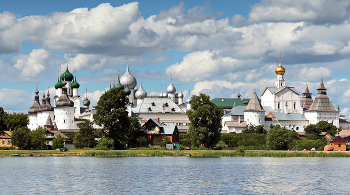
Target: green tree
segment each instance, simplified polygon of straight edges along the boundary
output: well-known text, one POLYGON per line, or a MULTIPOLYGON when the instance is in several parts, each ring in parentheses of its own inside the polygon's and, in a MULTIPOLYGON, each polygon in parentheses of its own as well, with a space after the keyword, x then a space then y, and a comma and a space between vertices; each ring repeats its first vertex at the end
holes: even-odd
POLYGON ((45 143, 46 139, 46 130, 44 128, 40 127, 38 127, 38 128, 30 132, 31 136, 30 135, 31 139, 31 145, 33 149, 37 149, 43 147, 45 143))
POLYGON ((312 140, 316 140, 321 138, 318 136, 322 133, 320 132, 324 132, 328 133, 333 136, 335 135, 337 131, 337 127, 332 124, 325 121, 320 121, 316 124, 311 124, 305 127, 304 132, 305 130, 305 135, 306 139, 312 140))
POLYGON ((263 125, 257 125, 259 126, 251 125, 247 125, 242 132, 244 134, 250 133, 265 134, 268 132, 265 130, 263 125))
POLYGON ((79 130, 78 134, 77 132, 74 138, 74 142, 73 143, 76 148, 82 148, 87 147, 92 148, 96 145, 95 142, 95 130, 93 127, 93 123, 87 120, 85 121, 77 124, 79 130))
POLYGON ((236 147, 240 144, 238 144, 240 140, 240 136, 237 133, 233 132, 232 133, 226 134, 222 134, 221 136, 221 140, 222 140, 231 148, 236 147))
POLYGON ((210 101, 210 96, 209 96, 202 93, 198 96, 194 95, 190 102, 192 109, 186 112, 190 121, 190 125, 188 133, 190 137, 192 145, 199 148, 202 144, 204 147, 213 148, 217 144, 220 139, 222 125, 221 123, 223 114, 223 110, 210 101))
POLYGON ((14 146, 20 147, 18 148, 20 149, 30 149, 31 147, 31 133, 27 126, 23 126, 21 127, 17 127, 13 132, 12 130, 11 141, 14 146))
POLYGON ((128 104, 128 100, 124 91, 117 88, 112 88, 112 89, 104 93, 100 98, 96 106, 96 114, 94 114, 94 120, 97 125, 101 125, 106 133, 106 137, 114 140, 115 148, 121 140, 124 140, 126 136, 130 126, 130 121, 128 116, 128 112, 126 110, 126 105, 128 104))
POLYGON ((142 136, 141 136, 137 138, 136 141, 137 144, 140 144, 140 148, 141 147, 145 145, 149 143, 148 142, 146 138, 142 136))
POLYGON ((325 121, 319 121, 316 125, 320 130, 322 132, 326 132, 333 136, 335 135, 337 131, 337 127, 332 124, 325 121))
POLYGON ((141 129, 141 124, 139 122, 138 118, 133 117, 129 117, 130 125, 128 130, 125 135, 123 139, 121 139, 121 143, 124 144, 129 144, 129 146, 136 143, 137 142, 136 139, 144 134, 144 133, 141 129))
POLYGON ((114 144, 115 146, 114 140, 110 138, 101 138, 98 143, 96 147, 95 148, 95 149, 102 150, 113 150, 114 148, 114 144))
POLYGON ((7 125, 8 125, 7 121, 7 117, 8 115, 1 106, 0 109, 0 130, 6 130, 8 129, 7 125))
POLYGON ((52 143, 52 148, 54 149, 59 148, 63 148, 64 146, 64 139, 59 133, 57 136, 53 138, 52 143))
POLYGON ((29 123, 28 115, 27 114, 19 113, 15 113, 13 114, 9 114, 7 117, 8 129, 10 129, 14 130, 16 127, 27 126, 29 123))
POLYGON ((309 125, 304 128, 305 134, 306 139, 312 140, 316 140, 320 138, 318 136, 321 132, 321 131, 316 125, 312 124, 309 125))
POLYGON ((280 150, 285 150, 289 149, 294 145, 295 141, 295 140, 299 139, 299 135, 295 132, 287 129, 285 127, 281 128, 280 125, 276 125, 274 128, 270 129, 268 133, 267 132, 266 141, 267 146, 269 149, 280 150))
POLYGON ((184 146, 191 146, 191 141, 189 135, 190 134, 180 134, 179 137, 180 144, 184 146))

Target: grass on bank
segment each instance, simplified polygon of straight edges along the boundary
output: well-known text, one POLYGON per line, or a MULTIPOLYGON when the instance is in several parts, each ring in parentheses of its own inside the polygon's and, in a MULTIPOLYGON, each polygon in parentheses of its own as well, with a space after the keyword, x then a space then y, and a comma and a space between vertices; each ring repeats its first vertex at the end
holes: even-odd
POLYGON ((78 155, 79 156, 85 156, 108 157, 156 157, 171 156, 175 157, 184 154, 191 154, 192 157, 350 157, 350 154, 345 152, 331 152, 327 153, 321 152, 303 152, 301 151, 297 152, 275 151, 255 151, 233 150, 171 150, 143 150, 95 150, 84 149, 80 150, 72 150, 64 152, 60 152, 59 150, 0 150, 0 157, 9 156, 13 156, 14 154, 18 154, 21 156, 29 156, 29 154, 33 154, 33 156, 53 156, 57 155, 72 156, 78 155))

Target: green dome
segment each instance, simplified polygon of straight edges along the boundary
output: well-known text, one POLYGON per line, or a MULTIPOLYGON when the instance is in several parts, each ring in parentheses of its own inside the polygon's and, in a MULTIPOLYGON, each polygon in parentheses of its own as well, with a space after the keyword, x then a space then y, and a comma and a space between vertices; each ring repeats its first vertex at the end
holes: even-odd
POLYGON ((118 90, 123 90, 124 88, 124 87, 120 82, 118 78, 118 83, 116 83, 114 87, 120 89, 118 90))
POLYGON ((64 85, 60 79, 55 85, 55 89, 62 88, 64 85))
POLYGON ((74 88, 79 88, 80 86, 80 85, 76 80, 75 78, 75 80, 72 84, 71 87, 74 88))
POLYGON ((65 72, 60 76, 62 77, 60 77, 63 82, 64 80, 67 81, 72 81, 74 79, 73 75, 69 72, 68 67, 65 72))
POLYGON ((131 93, 131 91, 128 87, 127 85, 124 90, 126 94, 126 95, 130 95, 131 93))

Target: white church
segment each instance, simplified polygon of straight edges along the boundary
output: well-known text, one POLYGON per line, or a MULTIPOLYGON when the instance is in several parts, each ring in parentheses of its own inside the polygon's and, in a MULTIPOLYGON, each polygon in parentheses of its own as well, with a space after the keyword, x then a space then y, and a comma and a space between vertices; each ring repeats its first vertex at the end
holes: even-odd
MULTIPOLYGON (((68 59, 67 62, 67 68, 60 76, 56 85, 55 84, 56 94, 54 97, 54 106, 51 105, 51 100, 49 92, 43 92, 42 103, 40 104, 38 88, 35 92, 34 104, 28 109, 29 122, 28 126, 32 131, 40 126, 50 125, 62 132, 76 132, 79 130, 77 124, 85 120, 93 121, 93 115, 95 111, 94 107, 89 108, 90 104, 87 95, 81 106, 81 97, 78 92, 80 85, 68 69, 68 59)), ((125 74, 119 78, 119 73, 117 83, 109 86, 117 89, 124 90, 129 99, 129 103, 127 109, 129 116, 138 117, 141 123, 143 123, 151 118, 157 119, 166 123, 173 123, 178 126, 179 132, 186 133, 189 127, 189 120, 185 112, 190 109, 189 98, 186 105, 184 102, 184 94, 176 89, 172 82, 172 78, 168 87, 157 96, 147 96, 147 92, 143 89, 142 80, 138 89, 137 86, 137 79, 130 73, 128 59, 127 62, 127 68, 125 74)))
MULTIPOLYGON (((234 132, 239 133, 248 125, 263 125, 265 129, 269 130, 271 125, 279 125, 300 133, 304 132, 305 127, 310 124, 315 124, 322 120, 332 124, 341 129, 349 129, 349 125, 350 123, 340 117, 340 110, 338 106, 336 110, 327 95, 327 90, 322 80, 317 91, 317 95, 313 101, 308 86, 300 100, 300 93, 293 87, 288 87, 284 78, 285 70, 280 61, 280 65, 275 70, 277 77, 274 86, 266 87, 261 96, 261 102, 254 90, 253 96, 252 96, 247 105, 242 105, 236 106, 235 102, 231 109, 226 109, 222 121, 222 133, 227 133, 234 132)), ((222 101, 226 101, 223 98, 222 101)))

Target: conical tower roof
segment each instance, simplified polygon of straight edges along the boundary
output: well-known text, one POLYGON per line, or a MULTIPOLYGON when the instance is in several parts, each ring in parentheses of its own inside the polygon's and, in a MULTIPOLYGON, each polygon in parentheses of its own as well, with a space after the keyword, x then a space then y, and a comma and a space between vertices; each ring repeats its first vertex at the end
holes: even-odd
POLYGON ((45 126, 52 126, 53 125, 52 122, 50 115, 48 115, 48 117, 46 121, 45 126))
POLYGON ((307 85, 306 84, 306 88, 304 93, 303 94, 302 92, 303 96, 300 103, 301 103, 302 106, 303 104, 303 108, 306 109, 310 109, 311 106, 313 102, 313 100, 311 94, 313 93, 310 93, 307 85))
POLYGON ((337 112, 331 102, 326 92, 327 89, 325 87, 322 78, 321 81, 319 88, 317 89, 318 93, 310 108, 309 107, 309 111, 327 112, 337 112))
POLYGON ((243 111, 246 112, 265 112, 265 111, 262 106, 254 89, 254 92, 245 110, 243 111))
POLYGON ((39 96, 38 93, 39 95, 38 87, 35 92, 36 95, 35 96, 34 102, 32 106, 32 107, 29 108, 28 111, 29 114, 34 114, 40 111, 40 107, 41 107, 39 100, 39 96))

